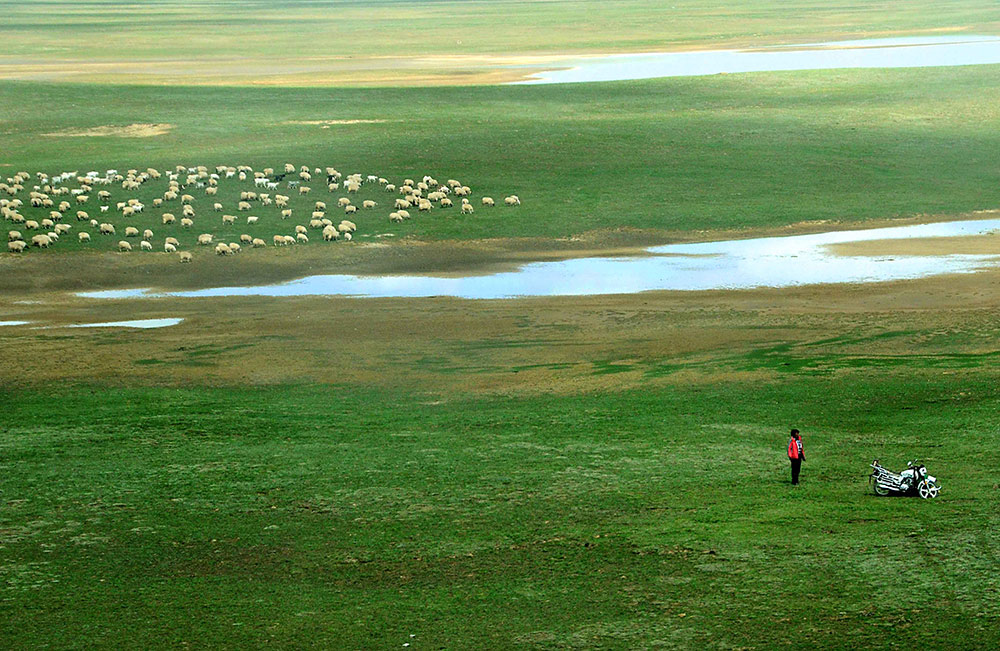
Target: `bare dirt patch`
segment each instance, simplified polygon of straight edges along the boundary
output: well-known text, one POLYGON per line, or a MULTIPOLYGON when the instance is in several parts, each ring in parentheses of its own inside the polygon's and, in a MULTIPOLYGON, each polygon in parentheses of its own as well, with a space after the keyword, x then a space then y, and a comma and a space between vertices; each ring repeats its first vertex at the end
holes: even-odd
POLYGON ((366 124, 375 124, 389 122, 389 120, 381 119, 330 119, 328 120, 300 120, 286 121, 281 124, 310 125, 320 125, 324 126, 339 125, 366 124))
POLYGON ((924 238, 875 240, 834 244, 827 247, 834 255, 873 257, 896 256, 988 255, 1000 255, 1000 234, 959 237, 934 237, 924 238))
POLYGON ((82 129, 68 129, 40 134, 47 137, 116 137, 139 138, 158 136, 168 134, 175 126, 167 123, 135 123, 123 126, 115 125, 106 125, 82 129))

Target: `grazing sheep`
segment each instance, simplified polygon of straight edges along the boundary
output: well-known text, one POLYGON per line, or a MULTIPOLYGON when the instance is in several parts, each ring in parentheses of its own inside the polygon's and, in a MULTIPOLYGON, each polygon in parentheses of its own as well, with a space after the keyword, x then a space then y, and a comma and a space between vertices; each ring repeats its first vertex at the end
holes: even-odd
POLYGON ((240 238, 241 243, 249 244, 252 243, 253 238, 248 234, 242 234, 241 233, 240 238))
POLYGON ((296 242, 296 238, 286 235, 287 236, 283 236, 283 241, 285 245, 294 245, 296 242))
POLYGON ((217 195, 218 187, 212 184, 216 183, 213 179, 210 183, 209 187, 206 187, 205 192, 207 196, 213 196, 217 195))
POLYGON ((101 213, 105 213, 108 212, 109 208, 109 206, 103 205, 105 206, 100 206, 100 211, 101 213))
POLYGON ((221 212, 223 209, 223 204, 217 202, 213 204, 213 210, 217 212, 221 212))
POLYGON ((83 211, 77 211, 76 216, 78 221, 82 221, 90 219, 89 218, 89 216, 87 212, 83 211))
POLYGON ((81 232, 79 233, 78 234, 78 238, 81 243, 84 242, 90 242, 91 240, 90 234, 86 232, 81 232))
POLYGON ((300 242, 306 243, 310 242, 306 234, 302 233, 298 233, 296 236, 296 240, 300 242))
POLYGON ((240 201, 238 204, 238 211, 248 211, 252 208, 251 204, 247 201, 240 201))
POLYGON ((18 231, 12 230, 8 232, 8 241, 18 241, 23 240, 22 234, 18 231))
POLYGON ((351 200, 346 197, 342 197, 338 199, 338 207, 342 208, 347 206, 351 204, 351 200))
POLYGON ((56 211, 51 211, 49 214, 49 219, 54 221, 58 221, 62 219, 62 215, 60 212, 56 211))
POLYGON ((213 240, 213 234, 200 234, 197 239, 197 243, 200 245, 211 245, 213 240))
POLYGON ((37 221, 33 220, 28 220, 24 222, 24 228, 31 230, 35 230, 39 229, 39 225, 37 221))
POLYGON ((284 235, 273 235, 273 242, 274 246, 284 246, 285 244, 284 235))
POLYGON ((410 214, 408 211, 404 210, 399 210, 398 213, 403 219, 410 219, 410 214))
POLYGON ((411 207, 410 202, 404 199, 396 199, 394 205, 395 208, 400 209, 405 209, 411 207))
POLYGON ((119 252, 128 252, 132 251, 132 247, 130 243, 123 240, 118 242, 118 248, 119 252))
POLYGON ((47 233, 51 243, 56 243, 59 239, 59 234, 54 231, 47 233))
POLYGON ((190 252, 185 251, 179 253, 179 261, 182 263, 189 263, 192 261, 193 257, 190 252))
POLYGON ((300 187, 299 188, 299 194, 302 195, 308 194, 311 190, 312 189, 306 186, 302 186, 300 187))
POLYGON ((194 224, 193 220, 186 217, 185 217, 181 219, 180 223, 181 227, 185 228, 189 228, 193 226, 194 224))
POLYGON ((134 216, 135 212, 134 208, 131 206, 125 206, 122 210, 123 217, 129 217, 134 216))
POLYGON ((168 242, 165 242, 164 247, 164 252, 169 253, 173 253, 177 251, 177 249, 175 245, 168 242))
POLYGON ((462 186, 454 188, 454 193, 458 196, 469 196, 471 193, 471 189, 467 186, 462 186))
POLYGON ((401 223, 404 221, 403 217, 397 212, 393 212, 389 214, 389 222, 401 223))
POLYGON ((193 202, 194 201, 194 197, 193 196, 188 194, 185 194, 181 196, 181 203, 184 204, 189 204, 193 202))
POLYGON ((472 205, 467 203, 463 204, 462 203, 461 210, 462 214, 470 214, 474 213, 474 209, 472 205))
POLYGON ((54 227, 55 232, 58 234, 62 234, 67 232, 71 230, 72 226, 68 224, 56 224, 54 227))
POLYGON ((453 207, 453 202, 448 197, 441 199, 440 204, 441 208, 453 207))
POLYGON ((39 234, 33 236, 31 240, 31 245, 40 248, 47 248, 52 242, 51 238, 45 234, 39 234))
POLYGON ((386 184, 384 188, 385 191, 390 193, 395 191, 397 187, 393 184, 386 184))
POLYGON ((91 219, 90 222, 90 226, 94 228, 98 228, 99 226, 99 224, 97 220, 95 219, 91 219))
POLYGON ((342 234, 345 241, 351 241, 352 239, 352 234, 348 232, 342 234))
POLYGON ((233 242, 228 245, 232 254, 236 254, 241 252, 242 248, 240 244, 233 242))
POLYGON ((321 211, 314 211, 311 216, 312 219, 316 220, 320 220, 324 218, 325 216, 325 212, 321 211))
POLYGON ((301 225, 296 225, 295 228, 295 232, 298 234, 304 234, 308 232, 306 227, 301 225))
POLYGON ((195 212, 193 208, 189 205, 184 205, 182 212, 183 216, 190 218, 195 216, 195 212))
POLYGON ((162 206, 163 202, 163 200, 162 199, 157 197, 152 200, 152 203, 153 207, 158 207, 162 206))
POLYGON ((364 200, 362 206, 362 207, 366 209, 370 209, 376 207, 377 203, 375 201, 371 200, 364 200))
POLYGON ((481 200, 483 206, 493 207, 495 204, 494 200, 490 197, 486 197, 484 196, 481 200))
POLYGON ((22 253, 25 249, 27 245, 24 241, 12 241, 8 243, 8 251, 12 253, 22 253))
POLYGON ((323 239, 326 241, 331 241, 339 239, 339 233, 336 228, 331 225, 323 228, 322 233, 323 239))
POLYGON ((311 219, 309 223, 309 228, 318 229, 323 229, 324 225, 321 219, 311 219))
POLYGON ((344 210, 345 214, 355 214, 357 211, 357 206, 352 205, 344 206, 344 210))
POLYGON ((113 224, 107 223, 101 223, 99 226, 99 230, 100 234, 105 235, 112 235, 116 234, 115 228, 113 224))
POLYGON ((259 220, 260 219, 256 216, 248 216, 247 219, 247 224, 256 224, 259 220))
POLYGON ((358 192, 360 188, 360 184, 356 183, 349 183, 346 187, 348 193, 356 193, 358 192))
POLYGON ((346 220, 342 220, 338 227, 341 232, 345 232, 345 230, 349 232, 353 232, 357 230, 356 224, 350 221, 346 220))
POLYGON ((222 221, 224 225, 231 225, 235 224, 236 217, 232 215, 222 215, 222 221))
POLYGON ((165 243, 173 244, 175 247, 180 245, 177 239, 173 237, 169 237, 165 238, 165 243))
POLYGON ((332 183, 328 183, 328 191, 332 193, 338 189, 339 189, 339 183, 335 183, 331 182, 332 183))
POLYGON ((292 215, 292 210, 290 209, 286 209, 281 211, 281 218, 283 219, 287 219, 291 217, 292 215))
POLYGON ((520 205, 520 201, 517 195, 510 195, 504 199, 505 206, 511 206, 520 205))
POLYGON ((418 202, 418 211, 432 211, 433 205, 429 200, 425 199, 420 199, 418 202))
POLYGON ((153 231, 149 229, 145 229, 143 232, 143 239, 146 240, 151 240, 153 237, 153 231))
POLYGON ((215 248, 216 255, 230 255, 233 253, 231 249, 227 244, 223 243, 218 243, 215 248))
POLYGON ((274 199, 276 207, 283 208, 287 208, 287 205, 290 198, 284 195, 276 194, 274 199))
POLYGON ((87 203, 89 199, 88 195, 81 194, 76 196, 76 202, 79 204, 83 204, 87 203))
POLYGON ((140 249, 143 250, 148 251, 152 251, 153 249, 151 242, 144 240, 140 242, 140 249))
POLYGON ((266 247, 266 242, 262 239, 258 238, 254 238, 251 243, 251 245, 255 248, 266 247))
POLYGON ((125 228, 125 237, 135 237, 139 236, 139 229, 130 226, 125 228))

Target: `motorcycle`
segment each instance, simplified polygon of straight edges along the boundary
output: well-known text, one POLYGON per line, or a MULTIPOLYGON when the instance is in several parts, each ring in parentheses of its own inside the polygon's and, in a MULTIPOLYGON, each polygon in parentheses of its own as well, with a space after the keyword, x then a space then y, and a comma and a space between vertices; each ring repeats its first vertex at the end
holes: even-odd
POLYGON ((940 487, 935 477, 929 475, 925 466, 917 461, 909 461, 906 469, 897 474, 887 470, 876 460, 871 464, 872 472, 869 477, 869 482, 875 494, 881 496, 885 496, 893 494, 908 495, 918 495, 924 499, 933 499, 939 495, 940 487))

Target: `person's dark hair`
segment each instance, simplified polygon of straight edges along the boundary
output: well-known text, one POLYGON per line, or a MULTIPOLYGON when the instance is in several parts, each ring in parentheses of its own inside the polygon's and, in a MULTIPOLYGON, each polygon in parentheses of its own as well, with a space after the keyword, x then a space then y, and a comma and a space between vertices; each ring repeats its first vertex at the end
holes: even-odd
POLYGON ((791 435, 797 435, 799 434, 799 430, 793 428, 791 431, 791 435))

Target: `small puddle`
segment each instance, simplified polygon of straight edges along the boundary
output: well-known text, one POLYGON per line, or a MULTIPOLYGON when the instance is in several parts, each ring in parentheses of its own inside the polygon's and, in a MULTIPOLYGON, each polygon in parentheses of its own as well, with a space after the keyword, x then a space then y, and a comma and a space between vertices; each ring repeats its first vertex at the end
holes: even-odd
POLYGON ((692 76, 734 73, 851 68, 898 68, 1000 64, 1000 36, 966 36, 912 37, 859 40, 744 49, 609 55, 565 60, 559 65, 567 69, 543 71, 514 84, 546 84, 628 80, 665 77, 692 76))
POLYGON ((119 327, 145 329, 167 327, 176 325, 183 321, 183 318, 161 318, 159 319, 151 319, 92 323, 51 326, 49 327, 83 328, 106 327, 119 327))
POLYGON ((830 253, 829 245, 870 240, 988 235, 1000 229, 1000 218, 778 237, 669 245, 647 248, 648 256, 598 257, 529 263, 513 271, 465 277, 323 275, 311 276, 281 284, 244 287, 219 287, 192 291, 156 292, 146 289, 111 290, 80 293, 82 297, 109 299, 156 297, 192 297, 342 295, 358 297, 420 297, 447 296, 470 299, 498 299, 523 297, 622 294, 659 290, 729 290, 831 283, 862 283, 912 279, 948 273, 970 273, 1000 263, 1000 235, 997 235, 997 254, 897 256, 843 256, 830 253))

